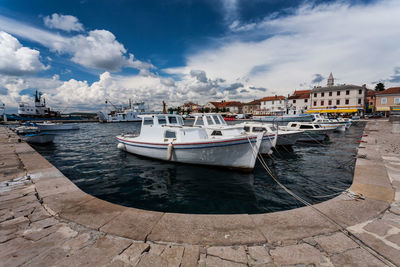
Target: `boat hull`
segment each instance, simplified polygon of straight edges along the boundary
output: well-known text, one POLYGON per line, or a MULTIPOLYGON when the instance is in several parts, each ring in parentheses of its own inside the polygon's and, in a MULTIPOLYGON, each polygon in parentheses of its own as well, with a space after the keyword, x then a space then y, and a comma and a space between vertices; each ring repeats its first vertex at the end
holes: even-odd
POLYGON ((218 141, 195 143, 182 143, 172 144, 171 155, 169 155, 168 143, 146 143, 142 142, 136 138, 125 139, 119 135, 117 139, 123 146, 119 145, 119 148, 125 150, 130 153, 151 158, 162 160, 168 160, 174 162, 225 167, 246 170, 252 170, 254 167, 256 159, 256 155, 253 153, 257 153, 261 144, 261 136, 255 137, 233 139, 229 141, 218 141))
POLYGON ((276 147, 277 141, 276 135, 264 135, 259 149, 259 153, 264 154, 271 154, 272 152, 272 148, 276 147))
POLYGON ((36 125, 40 130, 41 131, 56 131, 73 130, 78 130, 79 128, 80 127, 76 124, 36 124, 36 125))
POLYGON ((328 133, 328 131, 305 131, 297 140, 297 142, 321 142, 329 138, 328 133))
POLYGON ((302 136, 303 136, 303 132, 288 133, 280 132, 278 134, 277 146, 291 146, 295 144, 298 139, 302 136))
POLYGON ((37 134, 29 134, 21 137, 23 140, 29 143, 38 144, 46 144, 51 143, 54 141, 55 135, 53 134, 46 134, 41 133, 37 134))

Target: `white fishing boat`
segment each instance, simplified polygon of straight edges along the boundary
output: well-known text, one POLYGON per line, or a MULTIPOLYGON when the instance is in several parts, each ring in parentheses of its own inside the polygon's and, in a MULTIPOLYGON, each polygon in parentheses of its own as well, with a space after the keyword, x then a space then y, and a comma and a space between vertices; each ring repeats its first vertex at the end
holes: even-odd
MULTIPOLYGON (((214 136, 222 136, 227 137, 232 136, 236 136, 252 134, 245 131, 242 125, 234 124, 236 125, 228 125, 224 119, 220 114, 214 113, 208 113, 204 114, 194 114, 195 119, 193 126, 196 127, 201 127, 205 129, 209 135, 214 136)), ((276 136, 276 132, 269 131, 267 128, 263 130, 253 134, 259 134, 260 132, 264 132, 264 134, 260 148, 258 153, 265 154, 272 154, 272 148, 275 147, 277 139, 276 136)))
POLYGON ((348 123, 344 121, 334 120, 328 119, 323 117, 319 114, 311 114, 313 117, 313 121, 311 122, 319 124, 322 127, 326 129, 333 129, 336 131, 343 132, 347 129, 347 125, 348 123))
POLYGON ((303 131, 301 130, 288 130, 284 131, 279 129, 272 124, 268 123, 249 122, 245 122, 237 125, 243 126, 244 130, 249 133, 253 133, 253 134, 264 131, 271 133, 276 133, 277 135, 276 146, 290 146, 294 145, 299 138, 303 135, 303 131))
POLYGON ((111 123, 120 122, 142 122, 142 115, 156 114, 156 112, 150 112, 146 111, 145 102, 134 102, 129 99, 129 105, 124 107, 122 106, 116 106, 112 104, 108 99, 106 103, 110 102, 114 109, 108 112, 99 112, 98 114, 100 122, 107 122, 111 123))
POLYGON ((46 133, 42 133, 38 132, 40 133, 31 133, 20 136, 22 137, 20 138, 29 143, 38 144, 46 144, 54 142, 55 134, 46 133))
POLYGON ((117 136, 118 143, 118 148, 137 155, 168 161, 194 164, 218 166, 246 170, 253 170, 256 161, 256 157, 262 140, 262 134, 258 135, 238 135, 229 137, 214 135, 208 135, 206 129, 199 127, 192 127, 184 126, 182 117, 178 115, 144 115, 142 119, 142 125, 140 135, 123 135, 117 136))
POLYGON ((38 123, 29 123, 33 126, 39 127, 40 131, 60 131, 73 130, 77 130, 79 129, 79 125, 75 123, 70 123, 66 124, 62 123, 56 123, 48 121, 44 121, 46 122, 38 123))
POLYGON ((329 137, 328 133, 332 132, 336 129, 332 128, 325 128, 320 125, 316 123, 306 122, 289 122, 287 126, 279 126, 279 129, 285 131, 292 131, 294 130, 299 131, 303 131, 303 134, 296 140, 299 142, 320 142, 325 140, 329 137))

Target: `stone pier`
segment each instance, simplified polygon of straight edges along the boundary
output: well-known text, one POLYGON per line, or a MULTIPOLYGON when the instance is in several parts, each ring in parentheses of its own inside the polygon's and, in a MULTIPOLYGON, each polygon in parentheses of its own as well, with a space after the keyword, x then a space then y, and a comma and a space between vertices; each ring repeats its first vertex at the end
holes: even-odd
POLYGON ((316 205, 287 211, 254 215, 243 214, 235 215, 201 215, 154 212, 120 206, 98 199, 83 192, 51 164, 27 144, 19 141, 17 136, 5 127, 0 127, 0 266, 197 266, 400 266, 400 135, 391 133, 391 124, 386 121, 370 121, 367 125, 358 150, 353 183, 350 190, 333 199, 316 205))

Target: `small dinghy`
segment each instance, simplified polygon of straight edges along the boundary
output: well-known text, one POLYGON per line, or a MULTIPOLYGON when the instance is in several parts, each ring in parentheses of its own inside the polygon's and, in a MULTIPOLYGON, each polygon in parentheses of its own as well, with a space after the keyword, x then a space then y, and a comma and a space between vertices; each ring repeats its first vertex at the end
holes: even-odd
POLYGON ((38 123, 26 123, 26 126, 33 126, 37 127, 42 131, 60 131, 73 130, 77 130, 79 129, 79 125, 75 123, 66 123, 68 124, 60 123, 56 123, 48 121, 44 121, 46 122, 38 123))
POLYGON ((256 156, 259 150, 262 139, 262 133, 258 135, 237 135, 228 137, 213 135, 209 135, 205 128, 184 126, 182 117, 178 115, 144 115, 142 118, 142 125, 140 135, 121 135, 116 137, 119 143, 118 148, 134 154, 157 159, 184 163, 217 166, 246 170, 248 171, 253 169, 256 161, 256 156))

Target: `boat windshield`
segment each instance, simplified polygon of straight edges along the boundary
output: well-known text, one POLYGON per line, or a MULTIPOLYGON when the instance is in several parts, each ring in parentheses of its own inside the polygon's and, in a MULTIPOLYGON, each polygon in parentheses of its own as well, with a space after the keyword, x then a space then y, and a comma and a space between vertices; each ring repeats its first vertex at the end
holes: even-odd
POLYGON ((214 125, 214 123, 211 117, 212 116, 207 115, 206 117, 208 125, 214 125))
POLYGON ((262 127, 253 127, 253 132, 261 132, 266 131, 266 128, 262 127))
POLYGON ((201 117, 197 117, 194 125, 203 126, 204 124, 203 118, 201 117))
POLYGON ((218 116, 217 115, 213 115, 213 117, 216 125, 217 124, 221 124, 221 123, 218 116))
POLYGON ((158 119, 158 124, 160 125, 164 125, 168 122, 166 122, 166 117, 164 116, 159 116, 157 117, 158 119))

